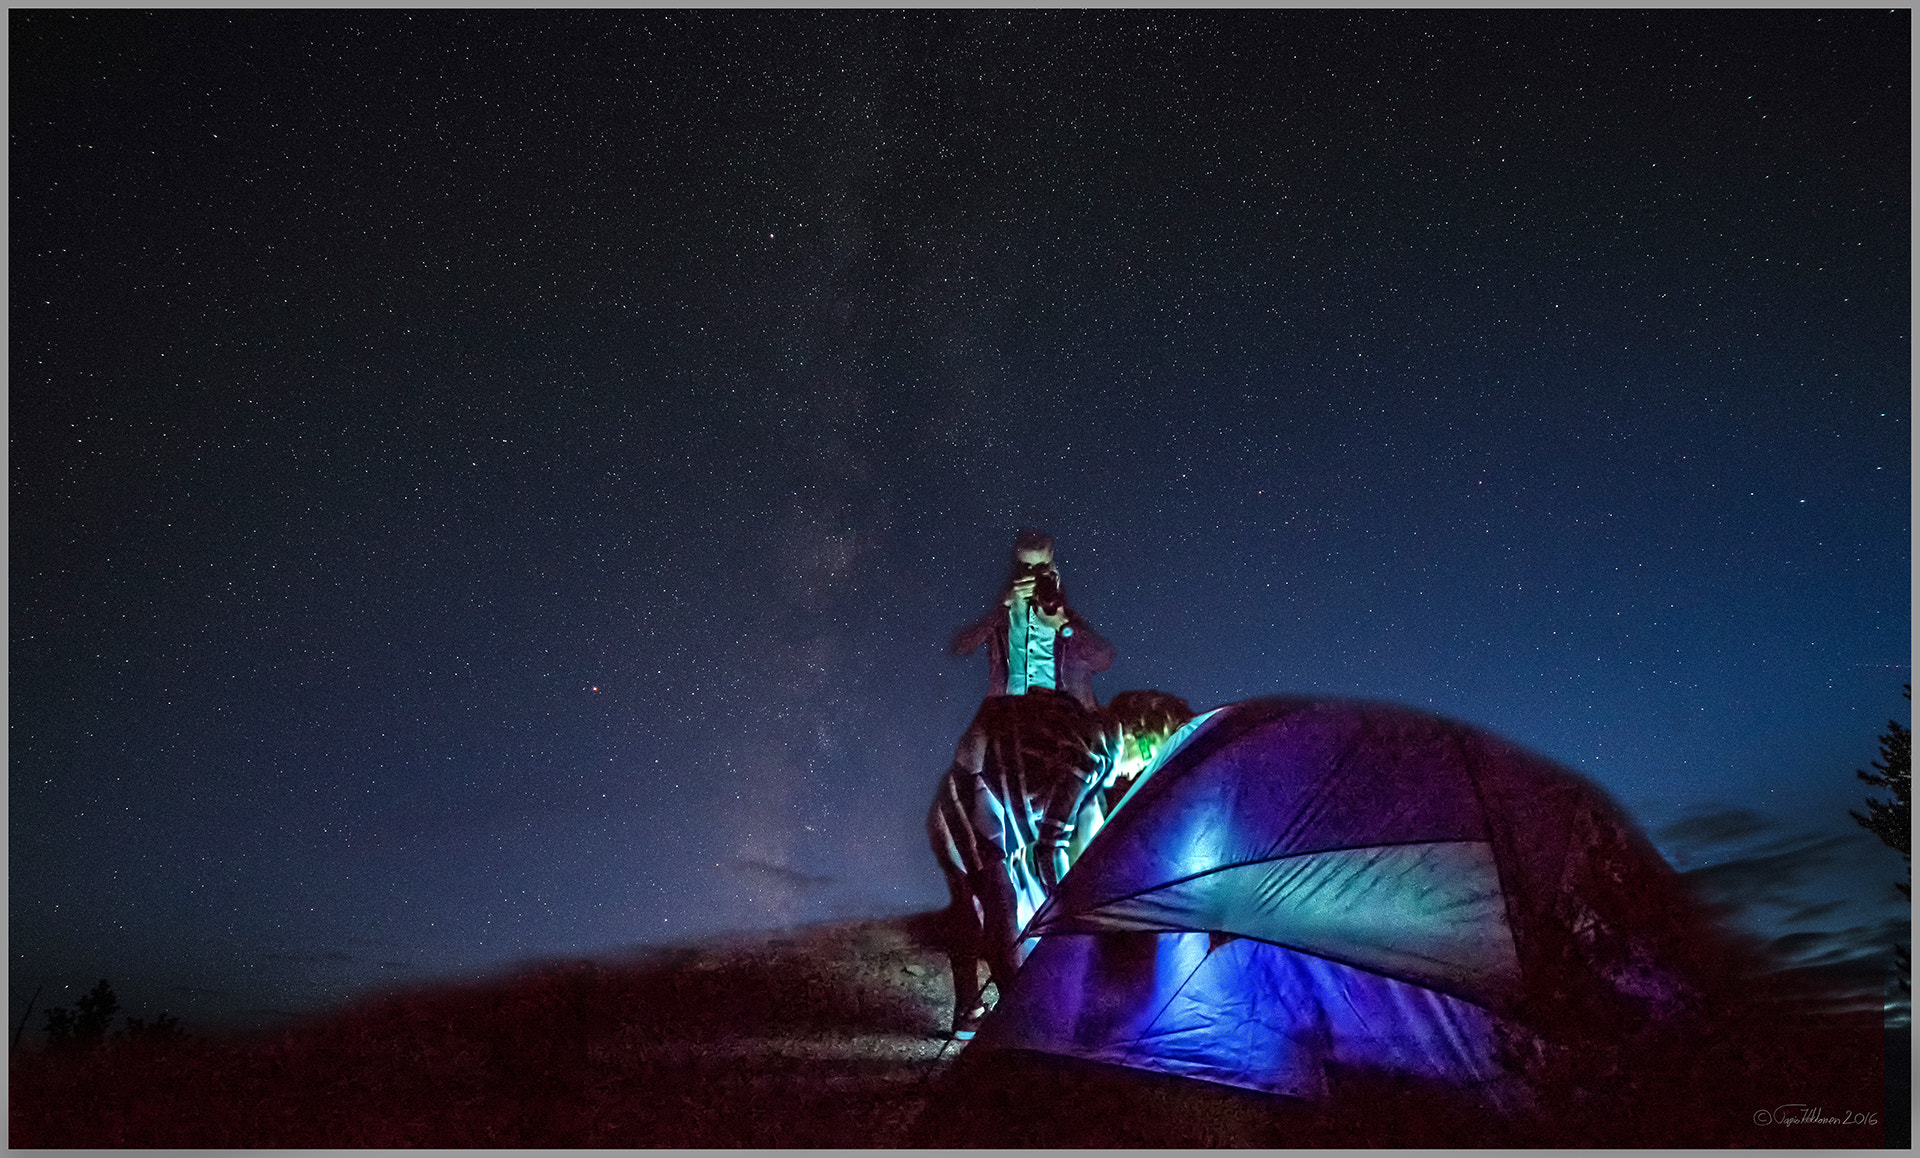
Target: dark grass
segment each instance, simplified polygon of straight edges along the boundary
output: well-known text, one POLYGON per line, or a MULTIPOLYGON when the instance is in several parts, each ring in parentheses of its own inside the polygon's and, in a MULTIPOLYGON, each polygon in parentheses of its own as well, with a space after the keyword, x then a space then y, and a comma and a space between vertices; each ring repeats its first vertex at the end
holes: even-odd
POLYGON ((1631 1058, 1566 1048, 1539 1074, 1540 1113, 1503 1117, 1441 1090, 1342 1074, 1333 1101, 1315 1106, 1215 1085, 1007 1051, 946 1049, 939 1039, 951 993, 933 915, 808 929, 783 938, 663 952, 618 967, 554 966, 491 982, 391 996, 258 1037, 122 1043, 87 1052, 20 1051, 11 1062, 10 1144, 20 1147, 779 1147, 1608 1146, 1875 1147, 1887 1142, 1885 1038, 1877 1013, 1840 1013, 1788 991, 1756 989, 1679 1040, 1657 1043, 1631 1058), (1833 1115, 1881 1113, 1880 1125, 1756 1125, 1755 1113, 1799 1103, 1833 1115))
POLYGON ((28 1147, 156 1147, 840 1146, 882 1144, 900 1134, 916 1111, 937 1043, 933 995, 946 985, 939 952, 924 944, 924 920, 817 929, 797 940, 681 952, 623 969, 570 966, 546 968, 500 982, 391 997, 261 1038, 185 1041, 151 1048, 130 1043, 80 1054, 38 1052, 16 1057, 11 1068, 10 1143, 28 1147), (882 1056, 819 1059, 803 1047, 862 1036, 881 1038, 882 1056))

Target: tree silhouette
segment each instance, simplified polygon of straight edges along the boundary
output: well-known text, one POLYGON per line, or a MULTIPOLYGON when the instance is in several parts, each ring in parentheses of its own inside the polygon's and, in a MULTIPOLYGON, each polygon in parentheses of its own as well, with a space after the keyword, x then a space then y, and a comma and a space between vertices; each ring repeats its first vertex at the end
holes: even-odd
MULTIPOLYGON (((48 1043, 52 1047, 84 1049, 96 1047, 109 1040, 109 1028, 120 1007, 108 981, 103 978, 91 991, 79 999, 73 1011, 59 1006, 46 1011, 48 1043)), ((177 1018, 163 1011, 151 1024, 139 1017, 128 1016, 123 1027, 111 1035, 112 1041, 159 1043, 174 1041, 186 1036, 177 1018)))
POLYGON ((48 1043, 54 1046, 88 1048, 98 1045, 104 1041, 113 1018, 120 1008, 108 980, 102 979, 94 988, 76 1002, 76 1011, 70 1011, 63 1007, 56 1007, 46 1011, 48 1043))
MULTIPOLYGON (((1880 736, 1881 759, 1873 763, 1874 772, 1856 770, 1857 777, 1871 786, 1888 789, 1892 797, 1891 801, 1867 797, 1867 815, 1849 811, 1857 823, 1877 836, 1884 844, 1900 852, 1907 861, 1909 880, 1895 883, 1905 897, 1911 898, 1910 813, 1911 764, 1911 734, 1908 728, 1890 720, 1887 731, 1880 736)), ((1910 955, 1906 948, 1896 947, 1896 960, 1902 975, 1900 981, 1902 990, 1910 991, 1910 955)), ((1911 702, 1911 688, 1909 684, 1905 690, 1905 697, 1911 702)))
POLYGON ((163 1011, 152 1024, 141 1018, 128 1016, 123 1028, 116 1036, 116 1040, 132 1042, 150 1042, 159 1043, 177 1040, 186 1036, 177 1018, 163 1011))

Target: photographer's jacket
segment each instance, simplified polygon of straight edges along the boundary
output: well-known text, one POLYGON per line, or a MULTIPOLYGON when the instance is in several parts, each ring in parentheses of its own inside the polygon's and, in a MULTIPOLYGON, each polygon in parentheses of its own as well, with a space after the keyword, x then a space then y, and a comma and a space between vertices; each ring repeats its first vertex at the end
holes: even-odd
POLYGON ((950 646, 955 655, 969 655, 984 643, 988 646, 991 685, 989 695, 1022 694, 1030 687, 1051 687, 1067 694, 1091 711, 1098 706, 1091 688, 1091 674, 1109 669, 1116 654, 1112 644, 1099 635, 1070 605, 1066 609, 1068 624, 1057 633, 1034 618, 1031 605, 1021 600, 1022 622, 1015 623, 1012 606, 1002 604, 956 634, 950 646))

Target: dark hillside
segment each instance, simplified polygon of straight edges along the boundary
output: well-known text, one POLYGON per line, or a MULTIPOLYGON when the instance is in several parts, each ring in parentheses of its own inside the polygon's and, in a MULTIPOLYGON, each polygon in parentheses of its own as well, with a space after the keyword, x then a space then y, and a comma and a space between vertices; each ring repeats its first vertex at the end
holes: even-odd
POLYGON ((946 1043, 934 1035, 948 995, 944 956, 926 940, 924 918, 812 928, 790 938, 722 943, 652 955, 623 968, 554 966, 493 983, 393 996, 260 1038, 107 1049, 86 1055, 17 1055, 11 1069, 11 1145, 33 1147, 166 1147, 835 1146, 896 1144, 918 1107, 924 1083, 946 1043))
POLYGON ((1877 1017, 1777 1012, 1660 1070, 1623 1075, 1550 1122, 1508 1126, 1416 1090, 1350 1085, 1341 1105, 1313 1108, 1204 1083, 1165 1079, 1034 1055, 964 1053, 939 1037, 951 991, 930 914, 899 919, 828 925, 760 941, 743 939, 648 954, 618 966, 551 966, 497 981, 389 996, 262 1037, 115 1045, 85 1053, 21 1052, 11 1062, 10 1144, 17 1147, 684 1147, 1528 1145, 1880 1146, 1882 1129, 1819 1122, 1757 1125, 1755 1114, 1799 1103, 1829 1117, 1880 1110, 1881 1038, 1877 1017))

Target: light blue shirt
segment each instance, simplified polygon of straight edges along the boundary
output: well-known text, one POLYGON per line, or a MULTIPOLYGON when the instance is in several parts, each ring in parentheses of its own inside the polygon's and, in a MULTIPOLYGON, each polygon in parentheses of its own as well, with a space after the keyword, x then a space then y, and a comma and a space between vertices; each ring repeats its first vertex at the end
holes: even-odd
POLYGON ((1031 601, 1016 598, 1009 610, 1008 695, 1022 695, 1031 687, 1057 688, 1055 657, 1056 630, 1037 620, 1031 601))

